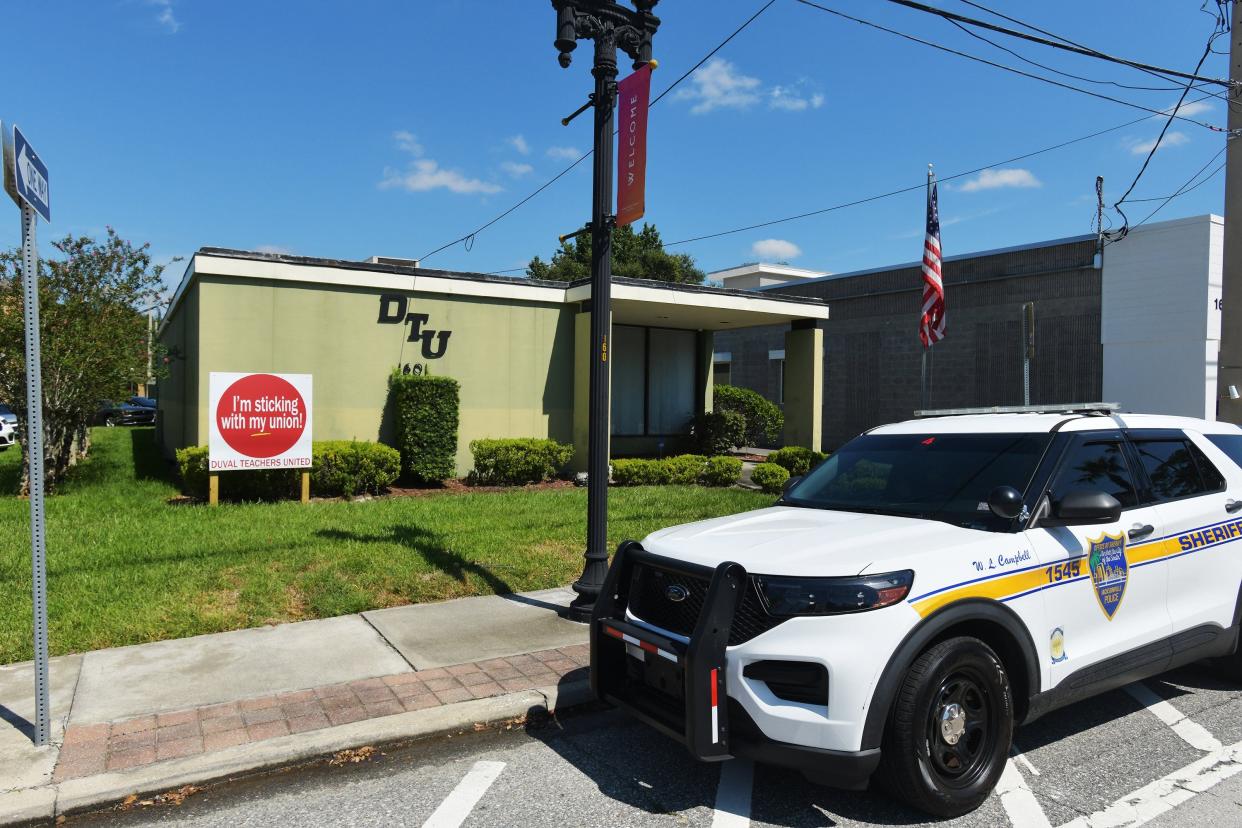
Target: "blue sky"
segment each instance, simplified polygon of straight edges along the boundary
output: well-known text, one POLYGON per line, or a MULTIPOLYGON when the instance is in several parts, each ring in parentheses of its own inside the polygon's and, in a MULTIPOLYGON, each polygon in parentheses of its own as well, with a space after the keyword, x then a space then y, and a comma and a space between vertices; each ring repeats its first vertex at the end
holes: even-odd
MULTIPOLYGON (((98 234, 108 224, 164 259, 210 245, 360 260, 371 255, 418 257, 486 222, 556 173, 590 144, 590 116, 559 125, 590 91, 589 44, 581 46, 569 71, 556 65, 553 10, 547 0, 454 0, 255 3, 229 0, 43 0, 5 6, 8 67, 0 118, 20 125, 50 166, 54 223, 41 227, 42 241, 68 232, 98 234)), ((651 111, 648 216, 671 241, 830 206, 920 182, 930 161, 946 176, 1141 117, 1143 112, 1018 77, 849 23, 789 0, 781 0, 651 111)), ((1091 232, 1096 174, 1103 175, 1109 204, 1129 184, 1161 122, 1152 120, 941 188, 945 255, 1091 232)), ((709 271, 759 259, 839 272, 915 259, 920 253, 924 196, 916 192, 863 206, 680 247, 709 271)), ((1196 0, 1051 0, 1041 3, 992 0, 992 7, 1108 52, 1185 70, 1192 69, 1214 24, 1196 0)), ((585 162, 527 205, 478 236, 469 252, 459 245, 428 259, 425 266, 487 272, 519 267, 589 217, 590 165, 585 162)), ((758 8, 760 0, 663 0, 653 89, 662 90, 758 8)), ((1170 194, 1224 146, 1221 133, 1178 121, 1133 196, 1170 194)), ((823 4, 1016 66, 1019 62, 933 18, 877 0, 824 0, 823 4)), ((1011 48, 1068 72, 1138 85, 1169 86, 1147 74, 1011 42, 1011 48)), ((1159 219, 1222 211, 1223 174, 1163 209, 1159 219)), ((1177 91, 1140 91, 1067 81, 1161 110, 1176 102, 1177 91)), ((1223 126, 1225 105, 1210 98, 1192 117, 1223 126)), ((0 245, 18 243, 17 210, 0 227, 0 245)), ((1227 73, 1227 58, 1213 54, 1202 71, 1217 78, 1227 73)), ((954 0, 939 4, 972 16, 982 14, 954 0)), ((1154 203, 1133 205, 1131 222, 1144 216, 1154 203)))

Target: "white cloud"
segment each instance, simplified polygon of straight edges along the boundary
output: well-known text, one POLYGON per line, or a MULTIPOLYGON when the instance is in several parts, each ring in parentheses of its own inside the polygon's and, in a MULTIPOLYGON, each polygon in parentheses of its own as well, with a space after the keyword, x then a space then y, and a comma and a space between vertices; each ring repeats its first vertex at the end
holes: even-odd
POLYGON ((398 148, 415 156, 421 156, 424 151, 423 147, 418 141, 416 136, 408 131, 400 130, 393 133, 393 138, 398 148))
POLYGON ((569 146, 552 146, 547 149, 546 153, 549 158, 558 160, 575 161, 583 155, 582 151, 575 147, 569 146))
POLYGON ((691 84, 676 92, 675 99, 693 101, 692 114, 702 114, 721 108, 746 109, 765 100, 769 109, 788 111, 802 111, 821 108, 826 100, 824 94, 807 92, 808 81, 803 78, 792 84, 767 86, 758 78, 745 75, 733 64, 721 58, 713 58, 690 78, 691 84))
POLYGON ((752 254, 762 260, 773 261, 787 261, 796 258, 802 254, 802 250, 795 244, 789 241, 781 239, 765 239, 754 242, 751 249, 752 254))
POLYGON ((475 178, 470 178, 455 170, 441 168, 436 161, 429 159, 417 159, 404 171, 385 167, 383 178, 378 185, 382 189, 402 188, 410 192, 423 192, 439 189, 446 189, 454 193, 465 194, 481 193, 488 194, 499 192, 502 188, 498 185, 475 178))
POLYGON ((291 255, 295 252, 290 248, 279 245, 261 245, 255 248, 255 252, 276 255, 291 255))
POLYGON ((1176 107, 1176 115, 1183 117, 1191 117, 1209 112, 1213 109, 1212 105, 1204 101, 1184 102, 1179 108, 1174 104, 1162 110, 1162 112, 1172 113, 1176 107))
POLYGON ((521 155, 527 155, 531 152, 530 147, 523 135, 517 134, 506 139, 506 142, 521 155))
POLYGON ((721 58, 713 58, 691 77, 691 87, 683 87, 676 95, 676 99, 695 101, 690 111, 695 114, 703 114, 719 108, 746 108, 761 100, 761 83, 760 79, 741 74, 732 63, 721 58))
POLYGON ((148 5, 155 6, 158 10, 156 17, 156 21, 170 33, 174 34, 178 32, 182 26, 181 22, 176 18, 173 9, 174 0, 147 0, 148 5))
POLYGON ((423 158, 424 148, 412 133, 402 130, 393 133, 393 138, 398 148, 415 156, 405 170, 386 167, 378 186, 382 189, 400 188, 412 192, 423 192, 438 189, 446 189, 452 192, 462 194, 482 193, 489 194, 498 192, 502 189, 499 185, 476 178, 471 178, 456 170, 442 168, 435 160, 423 158))
POLYGON ((499 164, 502 171, 514 178, 518 178, 532 173, 534 168, 531 164, 506 161, 499 164))
POLYGON ((1037 188, 1042 186, 1042 182, 1037 179, 1029 170, 1017 168, 1009 169, 986 169, 982 171, 974 178, 968 180, 956 188, 963 192, 971 192, 1003 188, 1037 188))
MULTIPOLYGON (((1190 138, 1185 132, 1173 130, 1166 133, 1160 143, 1161 148, 1180 146, 1190 142, 1190 138)), ((1130 152, 1135 155, 1147 155, 1156 145, 1157 138, 1153 137, 1149 140, 1132 142, 1129 147, 1130 152)))
POLYGON ((803 111, 807 109, 818 109, 825 103, 825 96, 816 92, 808 97, 801 94, 800 90, 795 87, 774 86, 769 93, 769 108, 791 111, 803 111))

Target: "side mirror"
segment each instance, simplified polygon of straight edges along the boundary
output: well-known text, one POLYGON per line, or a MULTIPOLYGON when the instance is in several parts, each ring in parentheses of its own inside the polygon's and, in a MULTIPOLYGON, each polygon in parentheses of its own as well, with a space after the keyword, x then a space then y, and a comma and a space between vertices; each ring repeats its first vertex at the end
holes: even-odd
POLYGON ((1021 493, 1014 486, 1003 485, 995 488, 989 493, 987 504, 994 515, 1005 520, 1012 520, 1018 518, 1022 513, 1024 505, 1021 493))
POLYGON ((1041 520, 1041 524, 1058 526, 1104 524, 1116 522, 1120 519, 1122 507, 1116 498, 1104 492, 1089 490, 1076 490, 1068 493, 1059 501, 1053 504, 1052 517, 1041 520))
POLYGON ((783 485, 782 492, 782 496, 803 479, 803 476, 792 476, 787 479, 783 485))

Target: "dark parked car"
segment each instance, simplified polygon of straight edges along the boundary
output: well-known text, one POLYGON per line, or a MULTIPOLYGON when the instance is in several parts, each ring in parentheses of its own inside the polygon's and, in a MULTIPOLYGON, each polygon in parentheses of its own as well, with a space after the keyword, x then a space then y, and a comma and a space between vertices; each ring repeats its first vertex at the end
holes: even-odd
POLYGON ((17 417, 14 411, 6 404, 0 403, 0 419, 6 422, 15 429, 17 425, 17 417))
POLYGON ((104 401, 97 412, 95 418, 96 424, 109 426, 126 425, 153 425, 156 417, 156 409, 135 405, 128 402, 118 402, 104 401))
POLYGON ((132 396, 126 401, 131 405, 144 408, 157 409, 157 400, 151 397, 139 396, 132 396))

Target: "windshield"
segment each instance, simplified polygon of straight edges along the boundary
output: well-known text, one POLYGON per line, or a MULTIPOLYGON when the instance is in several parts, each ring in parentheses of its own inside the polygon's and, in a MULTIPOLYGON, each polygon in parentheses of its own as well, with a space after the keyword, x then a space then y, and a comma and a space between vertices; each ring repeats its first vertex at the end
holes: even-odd
POLYGON ((1050 439, 1050 434, 944 434, 926 433, 905 435, 866 435, 849 442, 808 474, 785 495, 781 503, 803 507, 904 516, 938 520, 965 527, 991 531, 1009 531, 1013 522, 995 516, 986 504, 991 490, 1005 484, 1024 492, 1050 439))

